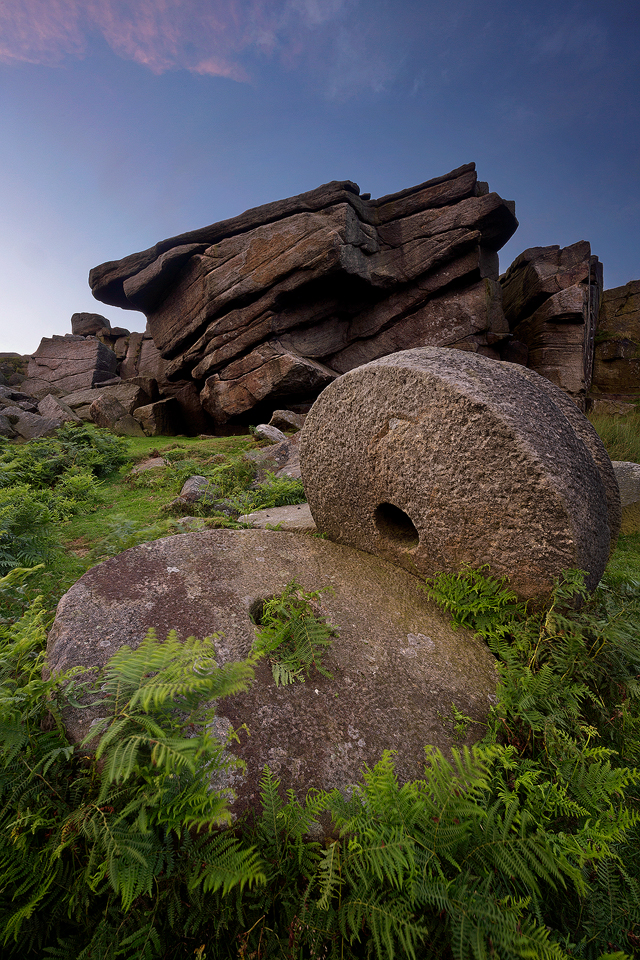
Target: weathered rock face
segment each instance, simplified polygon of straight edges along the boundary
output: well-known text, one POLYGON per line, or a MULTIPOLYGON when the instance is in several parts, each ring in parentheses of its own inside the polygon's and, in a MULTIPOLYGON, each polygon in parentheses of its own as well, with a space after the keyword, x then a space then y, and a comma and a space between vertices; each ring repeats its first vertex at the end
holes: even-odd
MULTIPOLYGON (((323 662, 333 678, 313 674, 305 683, 276 688, 268 662, 258 664, 255 681, 247 692, 219 702, 219 721, 250 728, 231 748, 248 766, 231 785, 237 797, 231 808, 234 814, 259 805, 259 782, 265 763, 301 800, 310 788, 344 788, 358 779, 363 764, 374 765, 385 749, 397 749, 396 770, 402 781, 423 775, 424 745, 431 744, 446 750, 452 745, 451 725, 442 721, 453 705, 476 721, 484 721, 497 688, 493 658, 484 644, 465 630, 452 631, 448 618, 429 603, 416 578, 384 561, 329 542, 292 534, 257 530, 223 531, 184 534, 138 546, 88 571, 61 600, 48 642, 48 663, 55 672, 78 664, 99 667, 125 643, 135 648, 152 626, 160 637, 175 627, 180 637, 218 635, 216 643, 219 664, 246 657, 255 638, 251 616, 264 600, 279 593, 295 577, 306 590, 331 587, 321 598, 321 611, 338 633, 323 662)), ((64 718, 73 741, 87 733, 95 712, 71 709, 64 718)), ((467 743, 479 735, 471 732, 467 743)))
POLYGON ((506 575, 520 596, 530 598, 546 595, 563 569, 576 567, 587 571, 590 590, 602 576, 620 520, 619 496, 609 461, 595 433, 576 408, 569 419, 563 407, 572 401, 556 399, 541 377, 519 366, 451 350, 426 348, 394 354, 349 372, 326 389, 314 404, 301 433, 300 460, 307 498, 318 529, 334 540, 381 556, 424 575, 488 563, 494 575, 506 575), (572 425, 575 417, 582 419, 577 429, 572 425))
POLYGON ((477 181, 474 163, 443 176, 376 201, 359 197, 359 187, 349 181, 333 182, 308 193, 251 210, 238 217, 164 241, 149 250, 92 269, 89 280, 96 299, 115 305, 143 311, 170 380, 195 380, 199 387, 204 408, 218 424, 248 415, 257 406, 261 420, 276 406, 313 399, 332 377, 369 360, 409 346, 429 344, 449 345, 498 356, 496 344, 509 333, 501 307, 497 251, 517 229, 514 207, 477 181))
POLYGON ((613 466, 620 491, 622 515, 621 533, 628 534, 640 532, 640 464, 623 461, 614 461, 613 466))
POLYGON ((592 399, 597 402, 607 401, 615 403, 636 402, 640 399, 640 279, 619 287, 604 292, 597 329, 592 391, 592 399))
POLYGON ((602 290, 602 266, 596 257, 591 255, 589 242, 582 241, 567 247, 552 246, 531 248, 520 254, 501 278, 504 312, 513 335, 513 342, 527 348, 519 356, 504 354, 506 359, 518 359, 566 391, 584 411, 592 378, 593 344, 602 290))
POLYGON ((117 435, 124 436, 145 436, 144 431, 138 421, 131 416, 116 397, 104 395, 100 395, 91 403, 90 410, 91 419, 99 426, 109 429, 117 435))
POLYGON ((97 314, 83 312, 85 313, 74 313, 71 318, 72 334, 82 336, 95 335, 103 331, 110 331, 111 327, 109 320, 101 315, 97 314))
POLYGON ((28 378, 23 387, 28 392, 34 392, 34 388, 29 387, 31 381, 38 382, 49 387, 41 396, 51 393, 63 395, 79 390, 90 388, 116 376, 117 360, 115 353, 96 339, 72 336, 44 338, 29 363, 28 378))

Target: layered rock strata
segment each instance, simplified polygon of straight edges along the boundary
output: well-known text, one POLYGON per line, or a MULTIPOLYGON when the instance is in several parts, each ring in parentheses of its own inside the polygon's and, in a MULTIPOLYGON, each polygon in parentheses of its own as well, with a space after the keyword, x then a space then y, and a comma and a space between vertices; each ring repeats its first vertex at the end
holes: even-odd
POLYGON ((356 183, 339 180, 298 196, 250 210, 238 217, 163 241, 149 250, 94 268, 89 275, 94 296, 103 302, 144 312, 170 381, 195 381, 205 410, 220 424, 243 417, 267 419, 268 408, 311 401, 335 376, 368 361, 413 345, 438 344, 499 356, 498 343, 510 334, 502 311, 497 252, 518 227, 513 206, 478 181, 473 163, 445 175, 375 201, 362 196, 356 183))
POLYGON ((500 279, 503 293, 503 309, 514 339, 502 356, 523 363, 559 386, 573 398, 584 412, 592 378, 594 340, 603 286, 602 264, 591 253, 589 242, 582 241, 564 248, 554 246, 530 248, 520 254, 500 279))
POLYGON ((314 405, 303 427, 300 448, 301 473, 315 525, 333 540, 381 556, 424 576, 488 564, 494 576, 507 576, 519 596, 532 599, 550 593, 554 579, 567 567, 586 570, 588 589, 594 589, 603 572, 620 524, 621 509, 615 476, 603 446, 590 425, 566 397, 533 372, 520 366, 453 350, 424 347, 380 359, 348 373, 325 390, 314 405))
POLYGON ((605 404, 621 411, 632 408, 624 405, 640 401, 640 280, 635 280, 623 286, 604 291, 596 336, 593 382, 591 395, 595 407, 605 404))
POLYGON ((94 337, 88 338, 79 335, 55 336, 43 339, 29 362, 27 379, 22 388, 35 396, 43 397, 50 394, 63 396, 78 390, 88 389, 114 377, 117 369, 117 359, 114 352, 94 337))

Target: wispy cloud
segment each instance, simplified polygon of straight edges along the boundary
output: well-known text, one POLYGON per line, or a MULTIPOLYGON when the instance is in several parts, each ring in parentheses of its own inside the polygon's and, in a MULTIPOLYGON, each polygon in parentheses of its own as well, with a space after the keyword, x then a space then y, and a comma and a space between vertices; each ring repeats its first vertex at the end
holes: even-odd
MULTIPOLYGON (((136 62, 159 74, 172 69, 185 69, 200 74, 225 77, 241 82, 249 80, 247 64, 254 57, 278 57, 285 66, 297 66, 309 57, 309 48, 314 47, 314 57, 328 63, 343 60, 345 45, 344 20, 357 9, 360 0, 134 0, 4 0, 0 6, 0 61, 56 65, 71 57, 81 58, 89 55, 91 35, 100 34, 118 56, 136 62), (317 57, 319 47, 324 48, 326 56, 317 57)), ((350 67, 350 83, 379 88, 378 72, 364 69, 367 58, 365 54, 350 67)), ((355 34, 358 30, 357 21, 351 25, 355 34)))

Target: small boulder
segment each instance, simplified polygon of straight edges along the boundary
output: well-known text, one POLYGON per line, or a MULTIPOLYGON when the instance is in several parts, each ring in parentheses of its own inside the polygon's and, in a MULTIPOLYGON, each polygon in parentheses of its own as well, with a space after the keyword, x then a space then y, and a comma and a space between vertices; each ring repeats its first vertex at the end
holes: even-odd
POLYGON ((147 436, 175 436, 179 431, 179 424, 180 410, 176 398, 171 397, 136 408, 132 416, 141 424, 147 436))
POLYGON ((307 415, 299 414, 289 410, 275 410, 269 422, 269 425, 277 428, 282 431, 288 430, 291 431, 298 431, 302 429, 307 415))
POLYGON ((61 420, 52 419, 24 410, 17 406, 9 406, 2 409, 2 416, 8 420, 16 434, 26 440, 35 439, 53 434, 61 425, 61 420))
POLYGON ((81 422, 81 418, 77 416, 69 406, 61 399, 57 398, 49 394, 38 403, 38 412, 43 416, 58 420, 62 422, 81 422))
POLYGON ((237 518, 239 523, 244 523, 254 528, 260 529, 277 528, 281 531, 301 533, 315 533, 317 528, 310 511, 308 503, 293 505, 289 505, 260 510, 237 518))
POLYGON ((97 425, 108 429, 120 436, 145 436, 144 432, 138 421, 132 417, 115 397, 101 395, 92 402, 90 409, 91 418, 97 425))
POLYGON ((276 427, 269 424, 259 424, 255 429, 255 435, 257 439, 267 441, 273 444, 281 443, 287 439, 284 433, 276 427))
POLYGON ((110 321, 106 318, 100 315, 92 313, 83 312, 79 313, 74 313, 71 318, 72 334, 82 336, 95 336, 103 330, 110 331, 110 321))

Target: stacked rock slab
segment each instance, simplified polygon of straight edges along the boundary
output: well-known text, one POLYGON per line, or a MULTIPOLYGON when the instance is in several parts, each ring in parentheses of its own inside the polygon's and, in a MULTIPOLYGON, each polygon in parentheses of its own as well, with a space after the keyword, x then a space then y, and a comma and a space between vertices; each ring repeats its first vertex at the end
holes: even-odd
POLYGON ((333 540, 381 556, 422 576, 489 564, 492 574, 509 577, 512 587, 522 598, 537 598, 549 594, 555 577, 568 567, 586 570, 588 589, 594 589, 603 572, 620 522, 619 495, 611 464, 596 434, 577 409, 568 417, 558 399, 543 378, 520 366, 453 350, 427 348, 397 353, 352 370, 326 389, 313 406, 301 434, 300 463, 306 494, 316 526, 333 540))
POLYGON ((622 286, 604 291, 596 335, 594 368, 591 398, 595 410, 602 407, 621 412, 633 409, 629 405, 640 401, 640 279, 622 286))
POLYGON ((514 339, 503 354, 504 358, 522 362, 565 390, 584 412, 592 377, 594 339, 603 284, 602 267, 597 257, 591 255, 589 242, 582 241, 564 248, 556 246, 530 248, 520 254, 501 278, 504 312, 514 339))
POLYGON ((250 210, 238 217, 163 241, 150 249, 92 269, 89 280, 96 299, 124 308, 143 311, 169 380, 196 382, 204 409, 220 424, 236 418, 267 419, 273 407, 312 400, 335 376, 368 361, 411 346, 436 344, 499 356, 497 344, 509 334, 501 306, 497 252, 518 227, 513 206, 478 181, 473 163, 444 176, 373 201, 351 181, 336 181, 304 194, 250 210))
POLYGON ((35 396, 43 397, 49 394, 63 396, 79 390, 91 388, 116 376, 117 360, 115 353, 95 338, 76 335, 44 337, 29 363, 27 380, 23 384, 23 390, 35 396))

